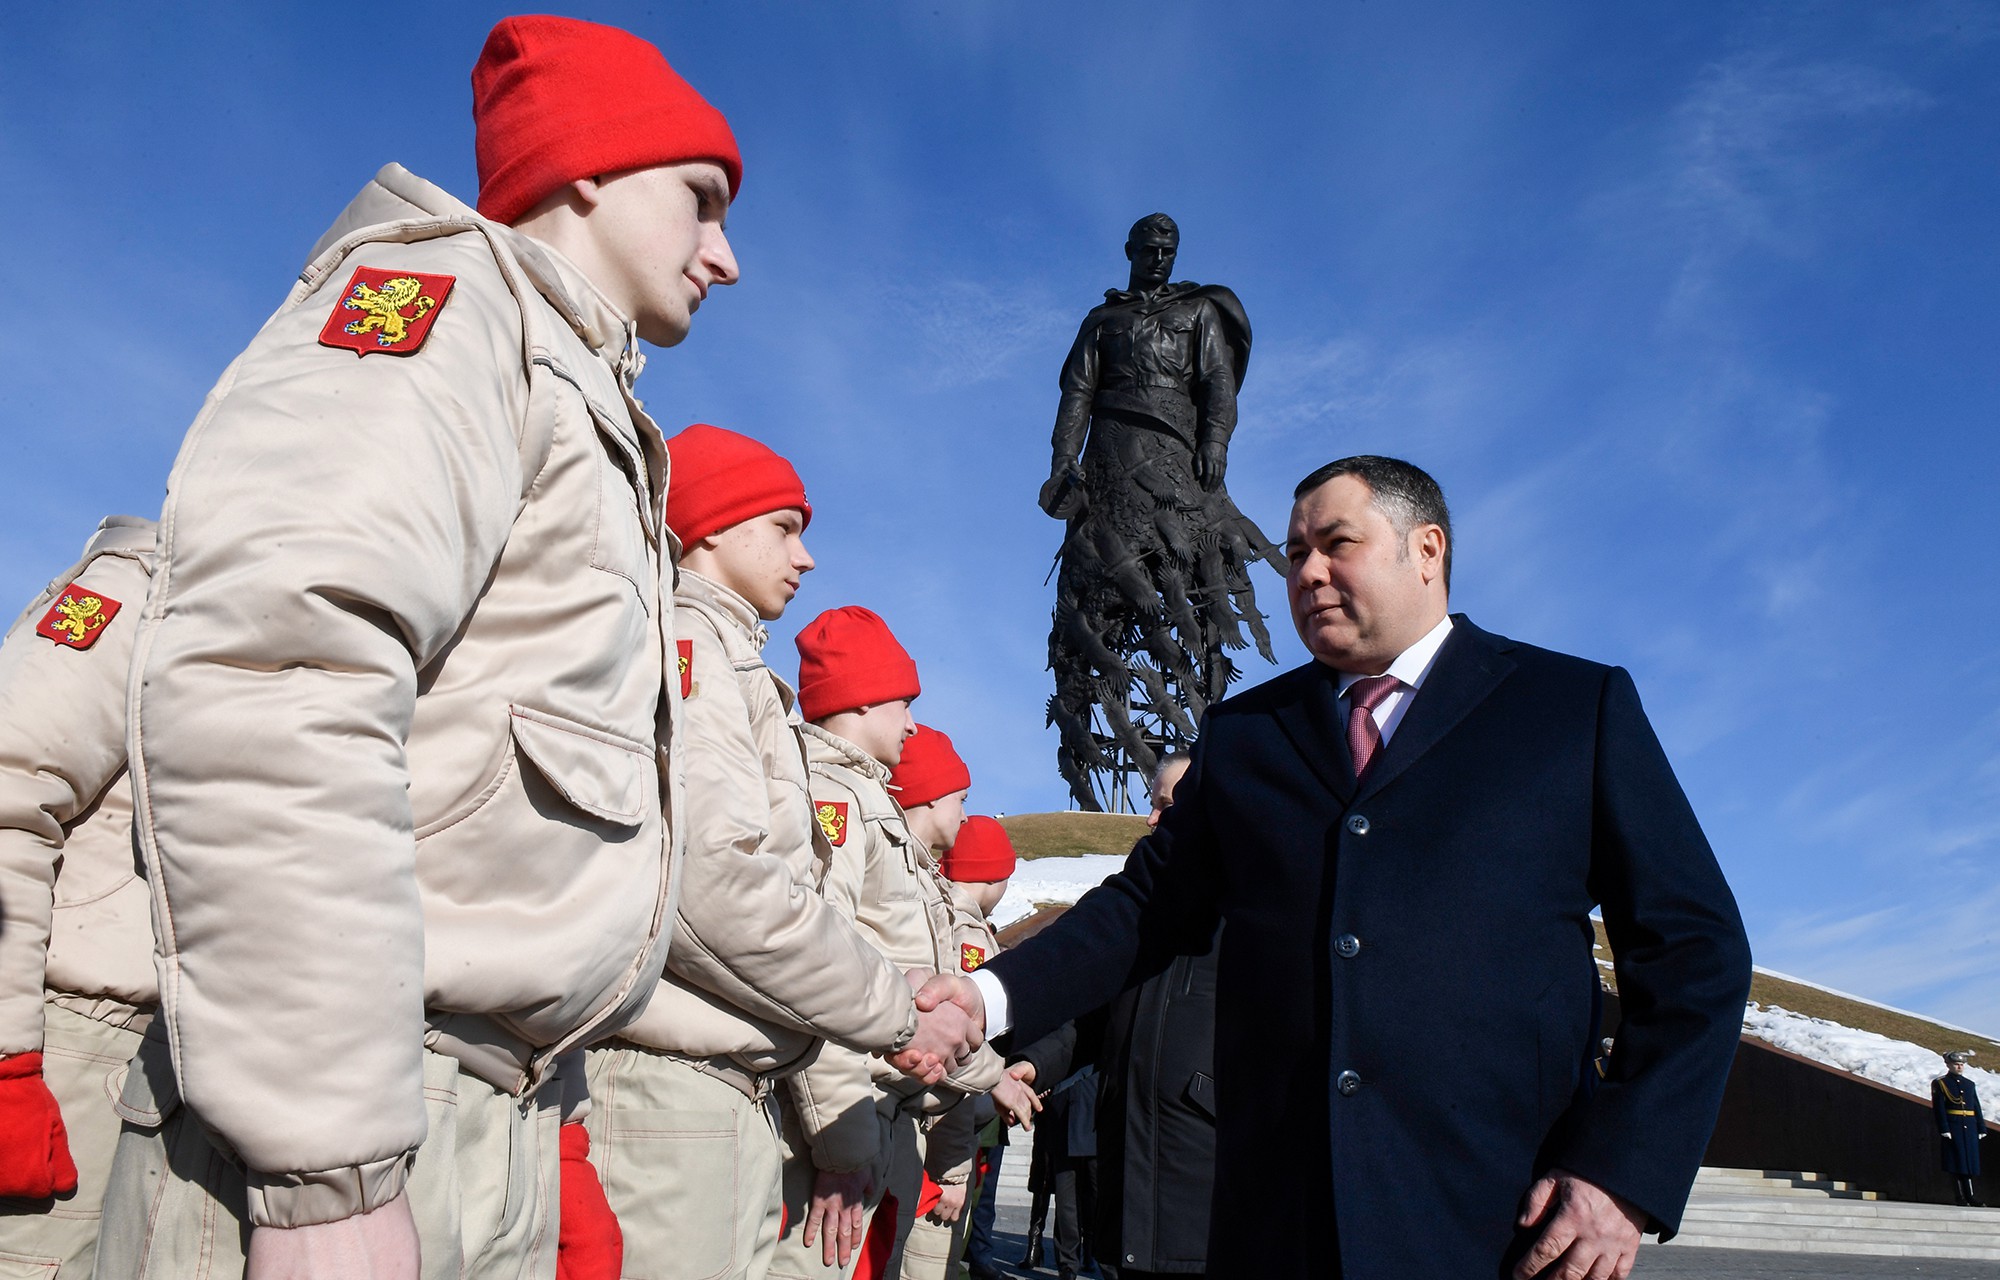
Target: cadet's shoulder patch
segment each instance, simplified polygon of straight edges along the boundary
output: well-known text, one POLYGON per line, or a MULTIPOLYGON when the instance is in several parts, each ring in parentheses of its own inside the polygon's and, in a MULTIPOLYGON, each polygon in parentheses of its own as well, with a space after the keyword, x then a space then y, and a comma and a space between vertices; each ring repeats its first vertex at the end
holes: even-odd
POLYGON ((843 846, 848 835, 848 818, 849 806, 847 802, 833 801, 817 801, 815 805, 815 816, 829 843, 836 847, 843 846))
POLYGON ((388 270, 363 266, 357 268, 319 335, 321 345, 354 351, 361 356, 372 353, 413 354, 421 348, 456 283, 453 276, 388 270))
POLYGON ((122 606, 120 602, 103 594, 88 591, 71 584, 60 593, 51 607, 36 626, 36 633, 61 645, 81 650, 92 646, 122 606))
POLYGON ((986 958, 986 952, 983 948, 971 943, 963 943, 961 947, 961 966, 962 970, 969 973, 978 969, 982 966, 986 958))
POLYGON ((689 639, 676 639, 677 663, 681 696, 683 700, 692 697, 696 688, 693 671, 693 641, 689 639))

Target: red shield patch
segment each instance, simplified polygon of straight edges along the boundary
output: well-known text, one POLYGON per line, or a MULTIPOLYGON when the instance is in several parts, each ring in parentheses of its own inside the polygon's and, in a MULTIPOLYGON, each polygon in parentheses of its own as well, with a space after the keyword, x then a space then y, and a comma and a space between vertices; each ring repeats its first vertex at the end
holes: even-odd
POLYGON ((836 847, 843 846, 848 833, 848 804, 844 802, 818 802, 815 806, 815 815, 823 833, 831 844, 836 847))
POLYGON ((961 967, 963 971, 970 972, 975 971, 983 965, 987 954, 984 949, 969 942, 961 945, 961 967))
POLYGON ((121 603, 100 593, 88 592, 72 584, 61 592, 52 606, 36 626, 36 633, 62 645, 81 650, 92 646, 121 607, 121 603))
POLYGON ((362 266, 356 270, 319 335, 319 342, 329 347, 352 350, 362 356, 373 353, 412 355, 421 347, 456 282, 453 276, 396 271, 362 266))
POLYGON ((677 662, 681 696, 684 701, 691 696, 693 685, 692 661, 693 657, 693 644, 691 640, 676 640, 677 662))

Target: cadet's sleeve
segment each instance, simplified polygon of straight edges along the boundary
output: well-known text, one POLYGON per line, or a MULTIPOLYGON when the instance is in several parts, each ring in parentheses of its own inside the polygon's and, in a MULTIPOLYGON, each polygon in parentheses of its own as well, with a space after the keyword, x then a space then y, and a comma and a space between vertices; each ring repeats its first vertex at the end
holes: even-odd
POLYGON ((1600 902, 1615 965, 1622 1015, 1607 1078, 1572 1106, 1551 1145, 1550 1163, 1579 1175, 1641 1207, 1664 1237, 1673 1235, 1711 1132, 1740 1036, 1751 973, 1750 951, 1732 893, 1646 717, 1628 673, 1613 667, 1600 690, 1595 761, 1591 889, 1600 902))
MULTIPOLYGON (((839 1173, 872 1167, 877 1158, 881 1135, 875 1109, 872 1065, 868 1056, 839 1045, 827 1044, 810 1066, 786 1079, 816 1170, 839 1173)), ((845 800, 850 818, 847 838, 835 849, 821 893, 844 920, 854 920, 865 878, 868 825, 859 820, 860 803, 853 794, 815 773, 811 780, 814 801, 845 800)))
POLYGON ((58 868, 64 853, 67 828, 109 788, 126 767, 126 681, 147 585, 145 569, 131 558, 98 555, 73 578, 76 586, 119 601, 121 608, 86 650, 61 645, 35 632, 36 625, 53 604, 59 591, 45 592, 0 642, 0 1056, 39 1051, 43 1045, 44 975, 58 868))
POLYGON ((1940 1080, 1934 1080, 1932 1085, 1931 1100, 1935 1121, 1941 1134, 1948 1132, 1947 1105, 1940 1080))
MULTIPOLYGON (((794 875, 793 867, 815 863, 814 850, 779 848, 770 818, 772 793, 751 723, 752 710, 709 620, 692 610, 682 610, 696 685, 684 706, 683 727, 687 782, 687 844, 681 871, 678 925, 668 963, 684 979, 759 1017, 866 1052, 889 1051, 914 1035, 917 1016, 910 987, 900 972, 832 905, 794 875)), ((807 817, 795 830, 811 831, 810 800, 802 791, 793 797, 807 817)))
POLYGON ((284 1227, 338 1219, 386 1202, 402 1189, 407 1155, 423 1138, 424 943, 405 752, 422 671, 447 648, 496 564, 538 462, 522 458, 526 396, 521 315, 481 237, 468 233, 417 244, 365 246, 366 266, 455 275, 457 283, 417 353, 360 355, 316 342, 347 278, 345 268, 272 319, 218 385, 184 443, 169 484, 157 578, 136 661, 131 733, 137 818, 163 934, 163 1007, 184 1099, 246 1162, 251 1222, 284 1227))
POLYGON ((939 1185, 960 1185, 968 1182, 977 1154, 977 1132, 974 1098, 967 1098, 935 1120, 929 1133, 925 1159, 925 1170, 939 1185))

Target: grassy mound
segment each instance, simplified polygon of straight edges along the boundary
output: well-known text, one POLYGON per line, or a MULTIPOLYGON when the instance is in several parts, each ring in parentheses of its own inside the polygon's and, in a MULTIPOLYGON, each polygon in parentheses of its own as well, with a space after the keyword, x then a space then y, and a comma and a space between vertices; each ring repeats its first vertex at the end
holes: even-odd
POLYGON ((1146 831, 1145 818, 1136 815, 1077 812, 1046 813, 1014 815, 998 819, 1010 838, 1019 857, 1026 859, 1091 854, 1108 854, 1123 857, 1146 831))

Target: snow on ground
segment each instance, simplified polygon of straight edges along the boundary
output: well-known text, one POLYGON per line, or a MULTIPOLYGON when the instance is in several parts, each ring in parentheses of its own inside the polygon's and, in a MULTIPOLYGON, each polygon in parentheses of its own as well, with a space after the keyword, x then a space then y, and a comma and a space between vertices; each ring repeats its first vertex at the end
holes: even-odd
POLYGON ((1003 928, 1032 914, 1038 905, 1073 905, 1086 892, 1123 867, 1125 856, 1093 854, 1067 857, 1053 857, 1019 861, 1008 890, 991 918, 995 928, 1003 928))
MULTIPOLYGON (((1744 1032, 1792 1052, 1929 1101, 1931 1081, 1945 1071, 1940 1055, 1923 1047, 1875 1033, 1792 1012, 1775 1005, 1761 1007, 1753 1002, 1745 1009, 1744 1032)), ((1974 1080, 1989 1107, 2000 1111, 2000 1074, 1968 1064, 1966 1075, 1974 1080)))

